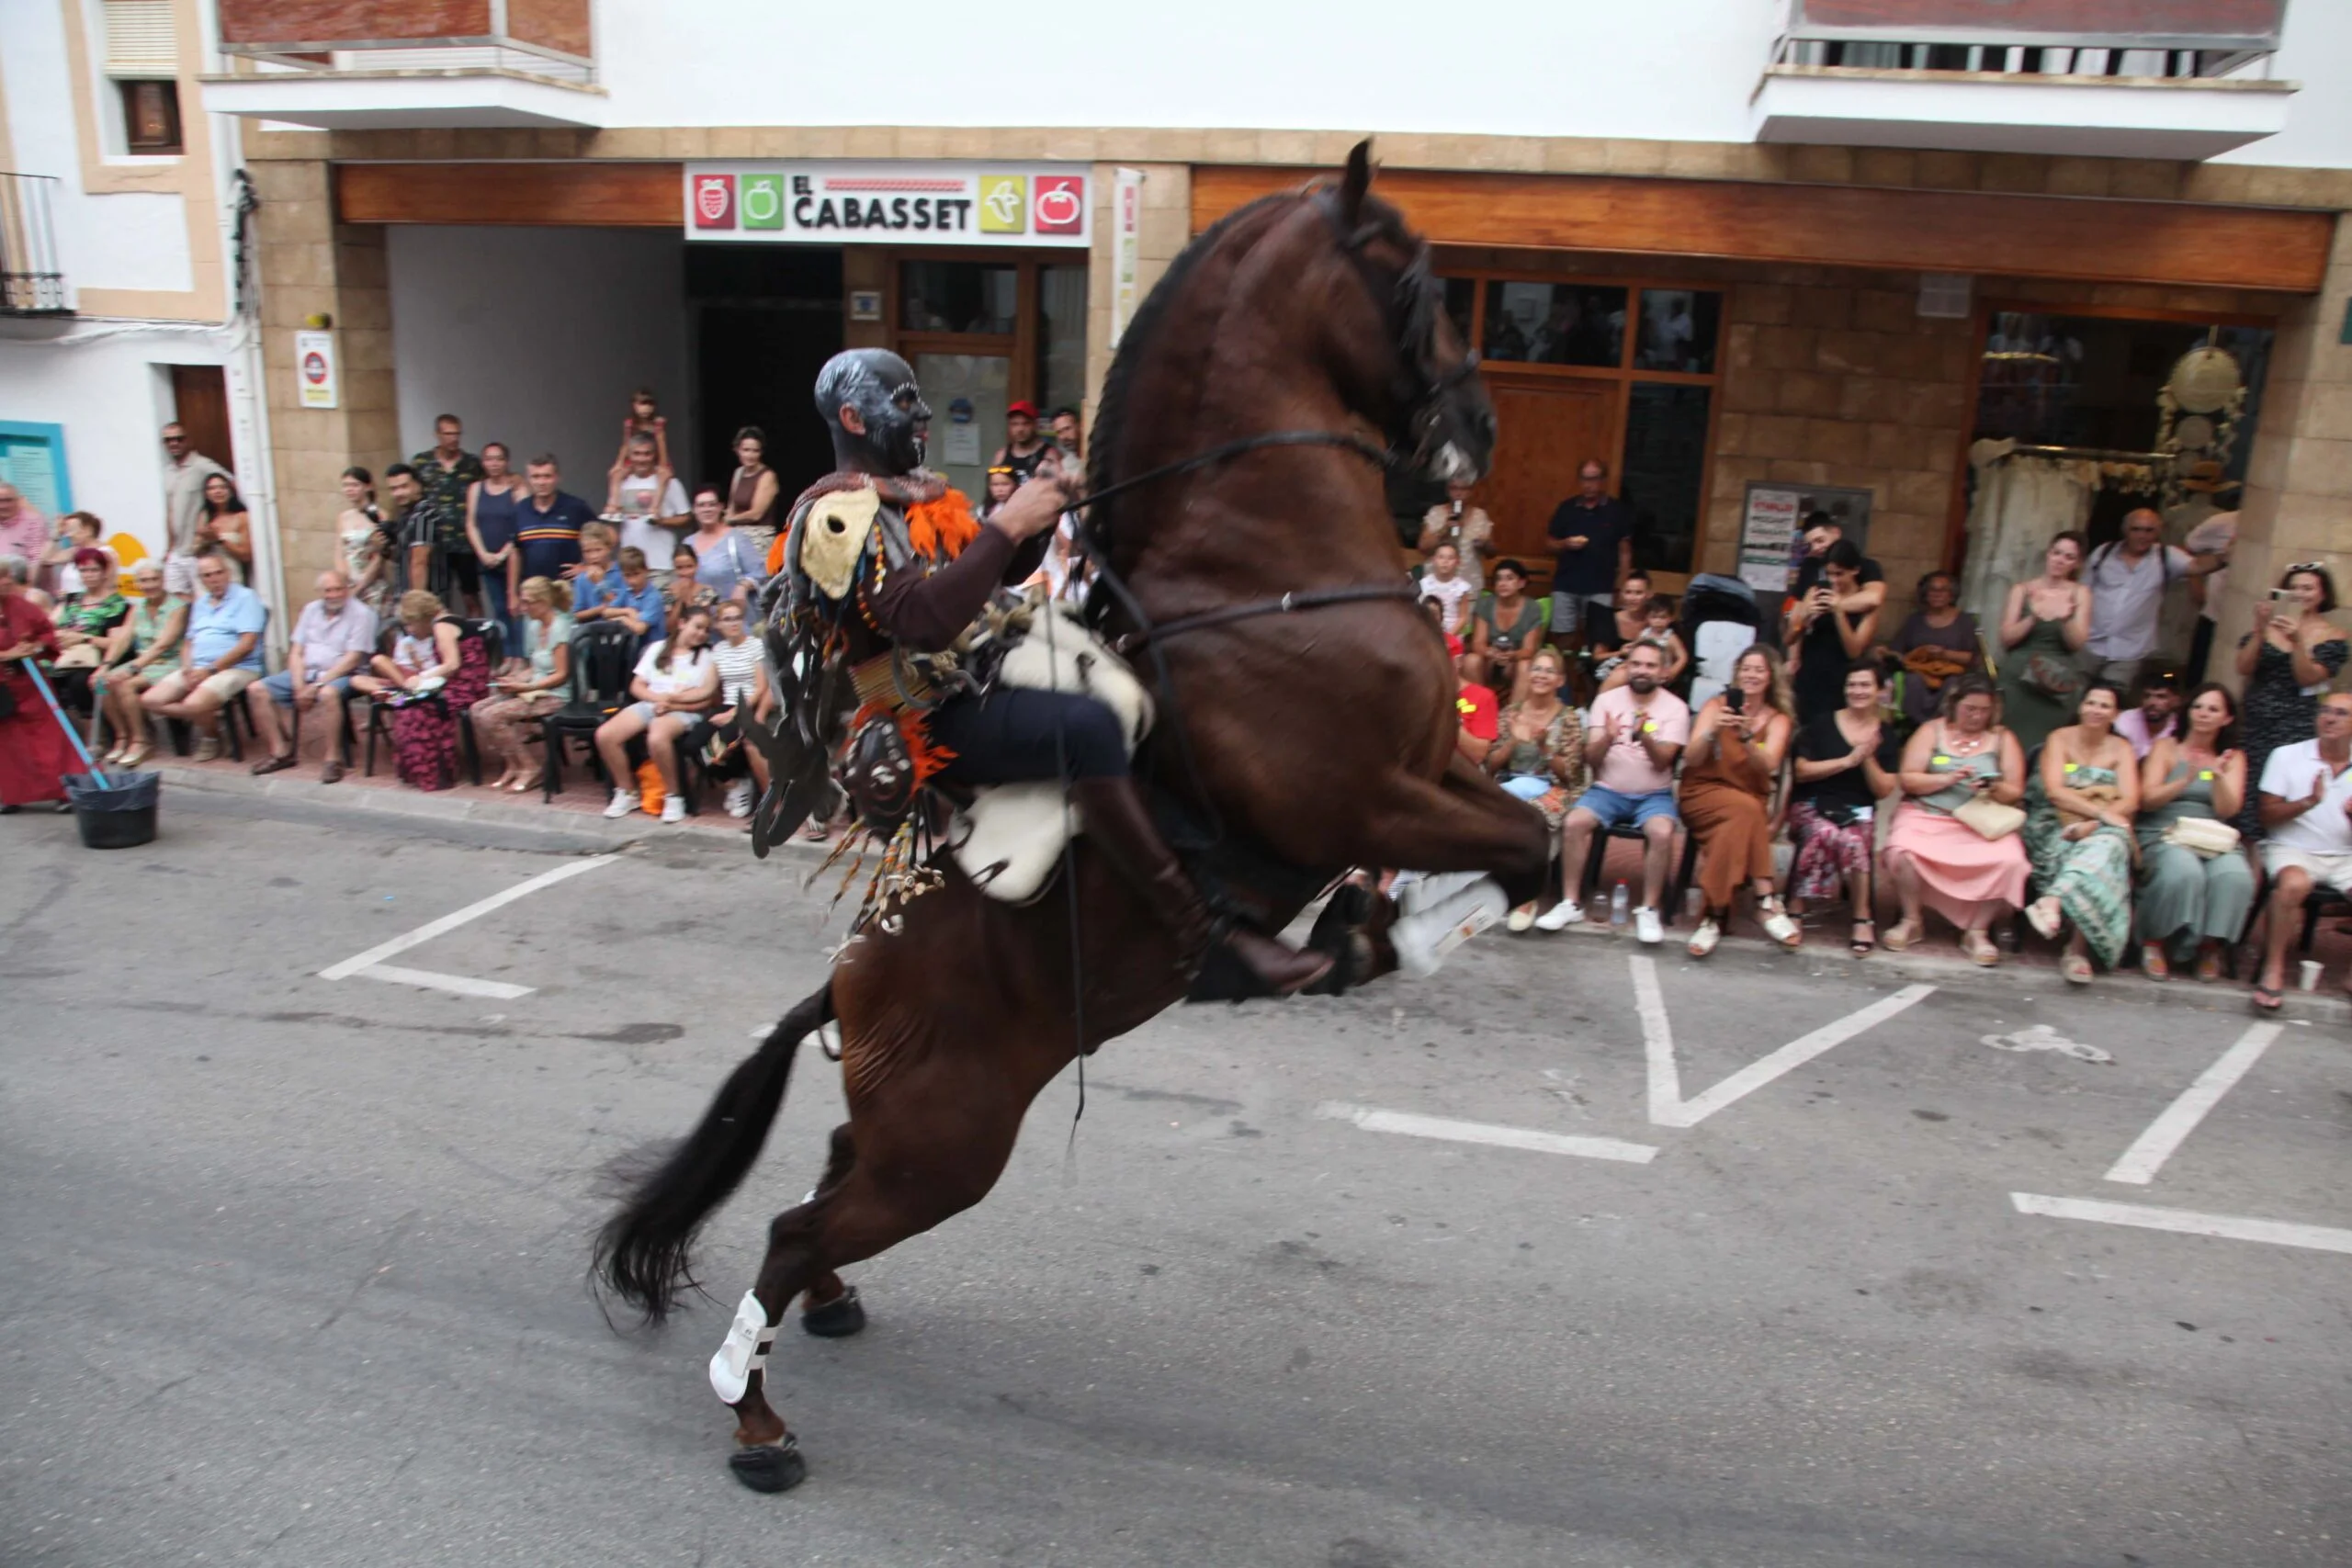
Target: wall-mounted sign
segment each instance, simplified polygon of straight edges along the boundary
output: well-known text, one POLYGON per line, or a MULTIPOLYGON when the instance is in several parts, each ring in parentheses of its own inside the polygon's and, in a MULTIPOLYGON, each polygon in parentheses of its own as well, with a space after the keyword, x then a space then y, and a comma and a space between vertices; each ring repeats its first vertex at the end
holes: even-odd
POLYGON ((1140 302, 1138 280, 1141 197, 1147 176, 1142 171, 1120 166, 1114 175, 1114 286, 1109 346, 1115 348, 1128 321, 1132 320, 1140 302))
POLYGON ((883 320, 883 294, 881 290, 851 290, 850 295, 850 320, 858 322, 877 322, 883 320))
POLYGON ((333 330, 296 332, 295 336, 295 355, 300 407, 307 409, 333 410, 339 406, 339 378, 336 348, 333 330))
POLYGON ((1769 481, 1749 481, 1746 488, 1737 569, 1741 580, 1764 595, 1787 593, 1794 581, 1795 569, 1804 553, 1803 532, 1805 519, 1815 512, 1826 513, 1840 524, 1843 537, 1862 548, 1866 544, 1874 491, 1859 488, 1796 485, 1769 481))
POLYGON ((1083 166, 896 162, 808 163, 746 162, 684 165, 685 234, 689 240, 752 243, 1046 246, 1081 248, 1091 243, 1087 173, 1083 166))

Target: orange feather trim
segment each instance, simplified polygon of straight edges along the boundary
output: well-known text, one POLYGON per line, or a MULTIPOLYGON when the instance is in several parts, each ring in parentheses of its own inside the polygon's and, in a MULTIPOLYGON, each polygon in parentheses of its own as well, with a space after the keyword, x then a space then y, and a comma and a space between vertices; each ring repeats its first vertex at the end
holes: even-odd
POLYGON ((910 542, 916 552, 933 560, 953 559, 978 536, 980 525, 963 492, 950 487, 938 500, 915 503, 907 512, 910 542))

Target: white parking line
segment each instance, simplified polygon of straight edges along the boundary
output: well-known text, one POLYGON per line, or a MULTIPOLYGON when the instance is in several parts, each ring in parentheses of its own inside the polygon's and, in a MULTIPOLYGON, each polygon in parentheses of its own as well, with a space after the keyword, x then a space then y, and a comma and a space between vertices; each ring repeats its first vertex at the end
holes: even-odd
POLYGON ((1350 1122, 1366 1131, 1633 1163, 1648 1163, 1658 1153, 1657 1147, 1611 1139, 1555 1134, 1499 1124, 1466 1122, 1370 1108, 1341 1102, 1327 1102, 1317 1107, 1316 1115, 1350 1122))
POLYGON ((2278 1023, 2260 1022, 2251 1025, 2241 1038, 2210 1066, 2149 1125, 2106 1174, 2107 1181, 2146 1185, 2214 1106, 2243 1078, 2283 1030, 2278 1023))
POLYGON ((571 862, 413 930, 321 971, 319 977, 332 981, 357 975, 404 951, 421 944, 540 889, 613 863, 620 857, 607 853, 571 862))
POLYGON ((2123 1225, 2162 1231, 2352 1254, 2352 1230, 2104 1201, 2054 1197, 2012 1191, 2012 1203, 2020 1213, 2123 1225))
POLYGON ((456 994, 512 1000, 532 993, 535 987, 503 982, 385 964, 375 964, 355 972, 356 976, 452 992, 456 994))

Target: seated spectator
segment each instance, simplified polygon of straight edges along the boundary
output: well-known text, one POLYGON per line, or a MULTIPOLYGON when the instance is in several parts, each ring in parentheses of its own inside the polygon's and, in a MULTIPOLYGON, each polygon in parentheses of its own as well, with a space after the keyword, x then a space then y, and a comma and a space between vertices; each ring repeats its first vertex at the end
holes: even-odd
POLYGON ((1917 607, 1902 625, 1889 647, 1902 663, 1902 716, 1906 730, 1934 717, 1944 683, 1962 673, 1985 671, 1980 629, 1973 615, 1958 607, 1959 583, 1951 573, 1933 570, 1920 579, 1916 591, 1917 607))
POLYGON ((1851 542, 1839 537, 1829 545, 1821 559, 1822 572, 1802 597, 1792 602, 1785 623, 1784 642, 1794 669, 1793 684, 1799 719, 1807 722, 1843 705, 1844 674, 1855 660, 1865 657, 1875 639, 1882 612, 1878 604, 1870 602, 1860 580, 1861 553, 1851 542))
POLYGON ((1420 592, 1424 598, 1437 598, 1444 611, 1442 629, 1454 636, 1463 633, 1480 586, 1462 574, 1460 551, 1449 544, 1441 544, 1430 555, 1429 564, 1420 580, 1420 592))
POLYGON ((570 614, 570 585, 561 581, 539 577, 524 581, 517 595, 523 618, 524 668, 492 679, 491 693, 470 709, 478 744, 484 756, 497 756, 503 771, 490 787, 521 794, 541 785, 540 765, 533 762, 529 743, 540 738, 539 718, 562 704, 571 677, 571 640, 575 623, 570 614))
POLYGON ((1417 546, 1430 560, 1441 543, 1453 543, 1459 552, 1462 575, 1475 583, 1483 582, 1486 556, 1492 538, 1494 525, 1488 513, 1469 500, 1475 485, 1467 479, 1453 479, 1447 483, 1448 501, 1430 507, 1425 513, 1417 546))
POLYGON ((413 589, 401 598, 398 613, 401 630, 390 654, 375 656, 368 672, 353 677, 352 688, 387 705, 398 774, 406 783, 424 792, 447 789, 455 783, 458 751, 457 713, 469 708, 485 694, 491 675, 483 639, 464 636, 462 621, 447 613, 437 595, 413 589))
MULTIPOLYGON (((1574 706, 1561 699, 1566 671, 1566 657, 1555 649, 1534 648, 1525 668, 1526 694, 1504 707, 1498 717, 1497 735, 1481 761, 1508 793, 1536 807, 1555 833, 1589 782, 1582 720, 1574 706)), ((1525 931, 1534 923, 1539 905, 1533 900, 1512 910, 1506 924, 1513 931, 1525 931)), ((1497 565, 1498 581, 1505 575, 1503 565, 1497 565)))
POLYGON ((198 592, 188 609, 183 666, 156 681, 140 698, 148 714, 189 722, 198 736, 193 761, 207 761, 220 755, 219 710, 266 672, 259 641, 267 623, 267 612, 256 593, 233 581, 229 560, 216 550, 199 556, 197 566, 198 592))
MULTIPOLYGON (((2337 607, 2332 574, 2318 561, 2290 564, 2273 596, 2256 600, 2255 626, 2241 642, 2236 657, 2236 671, 2242 678, 2243 728, 2251 775, 2259 781, 2273 749, 2306 740, 2315 733, 2320 695, 2346 665, 2352 645, 2326 616, 2337 607)), ((2243 813, 2239 825, 2249 837, 2260 836, 2264 826, 2251 810, 2243 813)))
POLYGON ((1477 601, 1470 645, 1468 676, 1505 694, 1511 702, 1527 701, 1531 665, 1543 642, 1545 627, 1536 602, 1527 596, 1528 576, 1524 564, 1507 557, 1494 565, 1492 593, 1477 601))
POLYGON ((250 578, 253 558, 253 532, 249 512, 228 474, 215 471, 204 479, 202 507, 196 525, 194 550, 198 553, 216 547, 230 559, 233 575, 241 584, 250 578))
POLYGON ((1702 897, 1702 917, 1687 947, 1691 956, 1703 959, 1713 952, 1732 915, 1735 894, 1744 882, 1752 891, 1761 925, 1770 938, 1792 952, 1802 943, 1802 931, 1782 908, 1775 891, 1771 798, 1793 730, 1792 703, 1781 657, 1768 645, 1757 644, 1743 651, 1735 664, 1730 688, 1704 703, 1692 721, 1681 777, 1679 814, 1700 849, 1698 876, 1702 897))
POLYGON ((329 739, 320 783, 337 783, 345 771, 340 753, 343 709, 354 676, 373 655, 379 633, 374 614, 354 595, 345 573, 332 570, 318 575, 318 598, 300 611, 289 642, 287 668, 250 686, 245 696, 255 731, 270 754, 252 765, 254 774, 267 774, 295 766, 300 725, 306 714, 315 713, 329 739))
POLYGON ((565 573, 572 586, 574 620, 583 623, 607 617, 609 607, 620 590, 621 579, 614 559, 616 535, 610 525, 599 521, 586 524, 579 530, 578 547, 580 557, 576 570, 565 573))
POLYGON ((730 818, 748 818, 758 795, 769 786, 765 759, 757 746, 743 744, 743 725, 763 716, 776 705, 766 673, 766 654, 761 640, 749 635, 747 609, 729 600, 714 609, 718 637, 711 649, 718 678, 718 708, 696 728, 701 748, 710 753, 713 770, 748 768, 748 775, 734 778, 726 795, 726 808, 730 818))
POLYGON ((1690 734, 1690 714, 1685 703, 1662 688, 1664 656, 1654 645, 1635 643, 1623 655, 1629 667, 1628 682, 1596 698, 1588 719, 1585 756, 1594 780, 1564 819, 1562 840, 1562 898, 1534 922, 1540 929, 1555 932, 1584 919, 1577 897, 1589 853, 1606 852, 1606 833, 1621 824, 1632 824, 1645 839, 1642 898, 1633 911, 1635 934, 1644 944, 1656 945, 1664 940, 1657 905, 1665 886, 1678 818, 1672 791, 1673 769, 1690 734))
POLYGON ((2222 975, 2227 951, 2238 941, 2251 909, 2255 883, 2251 863, 2240 843, 2219 848, 2220 839, 2236 836, 2227 825, 2241 808, 2247 781, 2247 761, 2237 746, 2235 701, 2222 685, 2209 683, 2199 688, 2188 707, 2186 735, 2157 738, 2141 767, 2141 808, 2135 826, 2142 857, 2137 923, 2142 942, 2142 969, 2152 980, 2168 979, 2172 962, 2188 963, 2194 954, 2198 980, 2210 982, 2222 975), (2202 847, 2179 840, 2170 830, 2181 822, 2201 822, 2222 831, 2202 847))
POLYGON ((2273 750, 2259 779, 2259 814, 2266 836, 2262 848, 2263 867, 2271 878, 2263 964, 2254 993, 2255 1007, 2265 1012, 2278 1011, 2282 1002, 2286 948, 2301 926, 2304 901, 2317 886, 2352 897, 2352 693, 2335 692, 2319 700, 2315 738, 2273 750))
POLYGON ((727 525, 724 491, 717 484, 705 484, 695 489, 691 504, 695 528, 681 545, 692 547, 697 558, 697 581, 712 589, 719 598, 752 604, 762 581, 758 552, 741 532, 727 525))
MULTIPOLYGON (((1660 648, 1667 660, 1662 683, 1671 687, 1690 667, 1690 656, 1675 626, 1677 611, 1675 601, 1668 595, 1651 594, 1642 606, 1644 628, 1634 640, 1660 648)), ((1626 671, 1620 659, 1600 683, 1601 691, 1623 684, 1626 671)))
POLYGON ((638 637, 639 649, 663 638, 667 631, 668 615, 662 588, 653 576, 642 553, 634 547, 624 547, 618 551, 618 570, 601 586, 605 593, 594 615, 577 615, 574 619, 599 619, 620 622, 638 637))
POLYGON ((1925 934, 1923 909, 1931 907, 1962 932, 1962 948, 1977 964, 1997 965, 2000 953, 1987 933, 1993 919, 2024 902, 2030 863, 2016 826, 1982 810, 1984 802, 2015 808, 2025 790, 2025 760, 2015 738, 1996 723, 1997 699, 1989 679, 1971 673, 1947 682, 1939 718, 1916 730, 1904 748, 1897 778, 1903 795, 1883 851, 1884 866, 1901 901, 1901 919, 1883 938, 1890 951, 1905 952, 1925 934))
POLYGON ((92 714, 96 698, 93 682, 104 661, 104 649, 115 628, 129 616, 129 601, 119 592, 110 555, 87 546, 76 553, 64 581, 72 586, 52 615, 59 649, 51 668, 51 685, 62 705, 74 713, 92 714))
POLYGON ((675 637, 657 641, 640 656, 629 687, 634 701, 605 722, 595 732, 595 744, 615 788, 605 816, 618 818, 639 808, 640 798, 628 758, 628 744, 641 735, 665 788, 661 821, 674 824, 684 816, 675 748, 698 716, 711 707, 718 691, 718 670, 707 643, 712 625, 708 612, 697 610, 682 616, 675 637))
POLYGON ((691 545, 681 543, 674 547, 669 581, 662 585, 662 615, 660 628, 665 637, 673 631, 678 617, 683 611, 698 608, 710 610, 715 614, 722 596, 713 588, 699 581, 699 556, 691 545))
POLYGON ((1457 649, 1455 662, 1457 728, 1457 749, 1465 761, 1480 765, 1498 735, 1499 707, 1495 693, 1487 686, 1466 680, 1460 672, 1461 659, 1457 649))
POLYGON ((650 433, 631 435, 625 446, 624 468, 612 478, 605 508, 607 514, 619 517, 619 545, 638 548, 653 572, 665 575, 671 569, 672 553, 680 536, 693 522, 685 491, 670 470, 660 463, 657 441, 650 433))
POLYGON ((2114 731, 2132 747, 2135 756, 2144 762, 2158 739, 2176 737, 2182 703, 2179 677, 2168 671, 2157 671, 2143 678, 2139 704, 2118 716, 2114 731))
POLYGON ((41 576, 54 597, 62 600, 87 590, 75 560, 80 551, 86 549, 96 550, 106 558, 106 581, 118 586, 121 570, 113 552, 103 545, 103 523, 96 514, 83 511, 67 512, 58 519, 58 536, 40 560, 41 576))
POLYGON ((0 703, 0 814, 13 814, 26 805, 65 801, 62 778, 76 766, 66 735, 42 701, 28 668, 56 651, 55 632, 45 609, 30 602, 27 582, 33 565, 26 556, 0 555, 0 692, 7 700, 0 703))
POLYGON ((1611 606, 1589 605, 1584 635, 1587 656, 1594 661, 1593 673, 1596 679, 1605 678, 1615 667, 1607 661, 1619 654, 1647 628, 1646 604, 1652 594, 1652 581, 1645 571, 1635 569, 1618 583, 1611 606))
POLYGON ((2139 807, 2139 761, 2112 726, 2123 709, 2123 690, 2110 680, 2089 680, 2077 705, 2076 723, 2053 730, 2044 743, 2034 787, 2030 788, 2025 841, 2041 895, 2024 910, 2031 926, 2045 938, 2057 939, 2063 923, 2069 932, 2060 972, 2070 984, 2087 985, 2093 977, 2092 956, 2105 968, 2115 968, 2126 946, 2132 923, 2133 821, 2139 807))
POLYGON ((141 600, 110 636, 102 671, 96 683, 106 717, 119 742, 101 760, 110 765, 133 769, 153 751, 146 734, 146 711, 140 699, 146 687, 178 669, 188 611, 187 601, 167 594, 164 569, 159 559, 141 561, 130 573, 141 600))
POLYGON ((1836 900, 1842 887, 1848 897, 1852 924, 1849 947, 1855 957, 1866 956, 1876 945, 1871 874, 1877 803, 1894 791, 1902 745, 1894 725, 1883 718, 1884 687, 1879 665, 1866 660, 1854 664, 1847 674, 1844 705, 1800 728, 1795 742, 1794 779, 1786 819, 1795 855, 1791 876, 1792 909, 1800 912, 1836 900))

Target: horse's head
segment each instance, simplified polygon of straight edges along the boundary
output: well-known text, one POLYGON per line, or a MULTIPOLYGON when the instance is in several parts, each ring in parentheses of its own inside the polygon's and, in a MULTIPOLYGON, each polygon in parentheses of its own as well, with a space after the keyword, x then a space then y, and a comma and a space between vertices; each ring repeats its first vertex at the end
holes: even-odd
POLYGON ((1344 389, 1358 411, 1380 423, 1393 448, 1422 476, 1438 482, 1477 479, 1489 467, 1498 434, 1495 411, 1476 371, 1478 362, 1444 309, 1443 285, 1434 273, 1429 243, 1409 230, 1396 209, 1371 194, 1370 142, 1353 148, 1340 184, 1321 189, 1314 197, 1330 221, 1338 243, 1367 288, 1367 310, 1378 325, 1333 334, 1344 389))

